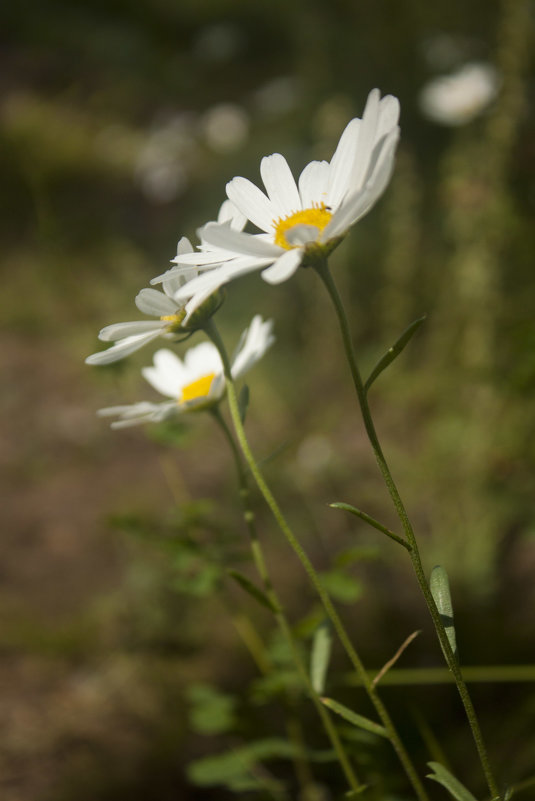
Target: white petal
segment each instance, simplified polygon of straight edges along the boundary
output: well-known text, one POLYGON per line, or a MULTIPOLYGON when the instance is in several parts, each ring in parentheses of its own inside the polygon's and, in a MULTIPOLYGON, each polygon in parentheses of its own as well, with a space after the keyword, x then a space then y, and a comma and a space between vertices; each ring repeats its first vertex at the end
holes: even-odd
POLYGON ((232 375, 235 380, 245 373, 260 359, 275 340, 272 334, 272 321, 262 321, 261 315, 256 315, 248 328, 242 335, 236 352, 232 360, 232 375))
POLYGON ((188 382, 196 380, 210 373, 219 373, 223 371, 223 367, 219 353, 214 344, 210 342, 203 342, 185 352, 184 364, 188 374, 188 382))
POLYGON ((280 154, 276 153, 261 159, 261 175, 270 200, 276 210, 276 217, 286 217, 301 209, 301 199, 294 178, 285 158, 280 154))
POLYGON ((354 163, 351 168, 350 176, 350 191, 353 192, 361 188, 363 184, 369 168, 369 163, 374 146, 376 142, 377 131, 379 123, 380 99, 380 93, 378 89, 374 89, 370 93, 368 97, 361 124, 359 134, 357 156, 354 163))
POLYGON ((104 365, 109 364, 124 358, 139 349, 152 340, 159 336, 161 328, 150 333, 127 337, 117 343, 106 350, 93 354, 85 359, 85 363, 92 365, 104 365))
POLYGON ((261 190, 248 180, 242 177, 237 177, 228 183, 226 188, 228 197, 238 209, 243 214, 260 229, 270 233, 273 227, 273 221, 277 216, 277 210, 261 190))
POLYGON ((361 124, 361 119, 355 118, 348 123, 341 136, 338 145, 330 163, 329 174, 329 182, 327 196, 327 205, 331 207, 335 210, 347 192, 349 185, 350 172, 356 156, 359 137, 359 131, 361 124))
POLYGON ((319 234, 319 230, 317 226, 309 224, 297 224, 286 231, 285 236, 286 239, 289 244, 294 246, 305 245, 318 239, 319 234))
POLYGON ((381 99, 380 103, 379 120, 377 131, 377 138, 379 138, 393 130, 397 125, 399 120, 400 108, 399 100, 394 95, 387 95, 381 99))
POLYGON ((195 267, 185 267, 175 271, 168 271, 169 273, 162 281, 162 287, 168 298, 174 298, 175 293, 181 288, 198 276, 199 270, 195 267))
POLYGON ((322 242, 326 242, 330 239, 345 233, 370 207, 371 188, 365 187, 348 196, 339 208, 333 215, 329 223, 324 230, 321 237, 322 242))
POLYGON ((159 317, 176 313, 177 308, 175 303, 168 297, 158 290, 152 289, 142 289, 135 298, 136 307, 143 313, 159 317))
POLYGON ((152 321, 138 321, 118 323, 107 326, 99 332, 99 339, 103 341, 113 341, 137 335, 148 335, 155 331, 159 332, 163 328, 165 324, 158 320, 152 321))
MULTIPOLYGON (((196 265, 215 264, 227 260, 232 257, 228 252, 220 250, 208 249, 210 250, 197 251, 179 256, 172 260, 172 262, 181 265, 196 265)), ((205 229, 201 229, 201 236, 204 230, 205 229)), ((211 223, 211 225, 217 225, 217 223, 211 223)))
POLYGON ((187 372, 181 360, 177 357, 175 353, 167 349, 160 349, 154 354, 153 361, 153 366, 143 368, 141 372, 143 376, 153 388, 162 394, 172 398, 176 399, 180 396, 182 387, 188 380, 187 372))
POLYGON ((272 266, 262 272, 262 278, 270 284, 277 284, 286 280, 292 276, 299 266, 302 260, 304 253, 303 248, 295 248, 285 252, 272 266))
POLYGON ((193 248, 188 238, 183 236, 179 241, 177 247, 177 256, 187 253, 193 252, 193 248))
POLYGON ((220 208, 217 220, 218 223, 229 223, 231 228, 238 230, 243 230, 247 221, 247 216, 240 212, 237 208, 229 199, 225 200, 220 208))
POLYGON ((303 170, 299 178, 299 190, 301 198, 302 208, 309 208, 316 204, 326 203, 330 168, 328 162, 324 161, 312 161, 303 170))
POLYGON ((283 251, 283 249, 255 235, 237 231, 228 228, 227 226, 210 223, 204 227, 203 234, 206 242, 216 247, 220 247, 235 255, 256 256, 266 258, 271 256, 278 257, 283 251))

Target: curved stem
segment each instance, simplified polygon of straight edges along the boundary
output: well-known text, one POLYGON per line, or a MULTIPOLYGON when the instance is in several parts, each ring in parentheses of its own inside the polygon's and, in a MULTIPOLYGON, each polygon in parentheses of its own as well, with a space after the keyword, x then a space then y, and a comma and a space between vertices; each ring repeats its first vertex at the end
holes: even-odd
POLYGON ((388 733, 388 737, 411 783, 419 801, 429 801, 427 793, 383 703, 350 639, 343 623, 319 577, 312 563, 287 522, 261 472, 250 448, 241 419, 235 386, 232 376, 230 363, 222 340, 212 319, 205 325, 205 331, 219 351, 224 367, 229 406, 236 436, 245 459, 257 485, 283 534, 299 560, 318 595, 343 647, 346 652, 361 683, 364 687, 384 727, 388 733))
POLYGON ((256 530, 254 513, 251 508, 247 475, 238 448, 227 424, 222 415, 218 406, 212 409, 213 416, 220 427, 232 452, 238 478, 244 519, 248 530, 254 563, 267 595, 274 609, 278 610, 275 614, 280 629, 289 646, 296 669, 314 705, 337 756, 350 788, 355 791, 363 789, 353 769, 329 712, 324 706, 314 688, 292 632, 291 627, 277 593, 272 584, 263 550, 256 530))
POLYGON ((452 673, 469 722, 487 784, 494 800, 502 798, 493 774, 477 716, 458 662, 453 652, 443 623, 428 584, 422 563, 415 534, 379 442, 369 406, 366 391, 358 367, 347 318, 342 302, 326 261, 313 265, 325 286, 336 310, 346 354, 358 399, 365 428, 380 470, 410 546, 409 553, 419 586, 423 594, 449 668, 452 673))

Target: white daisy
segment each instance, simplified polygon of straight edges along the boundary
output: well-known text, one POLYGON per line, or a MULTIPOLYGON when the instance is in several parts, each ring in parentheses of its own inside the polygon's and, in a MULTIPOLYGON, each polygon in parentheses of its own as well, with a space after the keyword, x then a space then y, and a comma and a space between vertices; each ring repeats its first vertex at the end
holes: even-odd
MULTIPOLYGON (((188 296, 189 308, 194 308, 200 298, 238 276, 263 267, 262 277, 270 283, 278 283, 289 278, 301 264, 327 254, 339 243, 350 227, 368 212, 384 191, 391 176, 399 133, 399 102, 393 95, 380 98, 379 90, 375 89, 369 95, 362 119, 356 118, 350 121, 343 132, 331 161, 313 161, 307 165, 296 182, 284 157, 278 153, 264 158, 261 163, 261 173, 267 195, 244 177, 236 177, 227 186, 227 194, 233 205, 264 233, 254 235, 245 233, 228 225, 209 223, 198 232, 204 244, 203 250, 190 254, 182 254, 175 260, 185 267, 193 264, 207 271, 191 282, 191 292, 188 296)), ((175 294, 177 301, 185 298, 184 289, 175 294)))
POLYGON ((472 62, 465 65, 454 74, 437 77, 424 86, 419 97, 420 107, 425 116, 437 123, 456 127, 466 124, 478 116, 491 102, 495 97, 499 88, 499 81, 497 71, 491 66, 484 63, 472 62))
MULTIPOLYGON (((143 376, 154 389, 173 400, 158 403, 142 402, 129 405, 114 406, 99 410, 99 416, 119 416, 112 424, 113 428, 125 427, 148 422, 159 422, 181 413, 209 408, 222 399, 225 389, 225 381, 222 361, 217 348, 211 342, 203 342, 187 351, 183 360, 167 349, 159 349, 153 356, 153 366, 141 369, 143 376)), ((233 378, 237 379, 248 371, 264 354, 274 341, 272 333, 272 321, 265 321, 257 314, 242 335, 232 361, 231 369, 233 378)))
MULTIPOLYGON (((92 354, 85 360, 87 364, 96 365, 110 364, 129 355, 158 337, 174 339, 179 333, 186 333, 185 326, 189 323, 184 301, 176 301, 174 297, 178 291, 185 288, 188 282, 198 274, 197 268, 191 267, 180 274, 171 275, 162 282, 163 292, 150 288, 142 289, 134 300, 139 310, 145 314, 155 316, 157 320, 124 322, 107 326, 100 331, 99 336, 101 340, 116 343, 106 350, 92 354)), ((178 243, 177 253, 191 253, 193 249, 188 239, 184 237, 178 243)))

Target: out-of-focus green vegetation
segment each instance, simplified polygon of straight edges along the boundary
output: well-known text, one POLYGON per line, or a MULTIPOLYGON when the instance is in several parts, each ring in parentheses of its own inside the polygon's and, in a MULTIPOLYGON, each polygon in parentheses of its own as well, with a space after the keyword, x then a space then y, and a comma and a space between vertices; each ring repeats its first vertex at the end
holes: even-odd
MULTIPOLYGON (((139 317, 132 299, 170 261, 177 241, 217 215, 226 181, 238 173, 257 181, 260 156, 282 151, 296 173, 312 158, 330 158, 341 131, 374 86, 400 97, 402 134, 394 178, 379 206, 352 231, 330 262, 344 294, 362 367, 369 368, 410 322, 426 312, 429 319, 404 354, 373 387, 372 402, 392 467, 420 535, 427 568, 446 565, 452 586, 460 654, 465 665, 533 664, 535 584, 535 439, 534 206, 533 10, 525 0, 318 2, 191 1, 21 2, 2 6, 3 58, 0 121, 2 292, 3 514, 0 661, 6 709, 1 735, 0 796, 7 801, 159 801, 233 797, 218 782, 237 788, 247 797, 284 798, 277 775, 291 781, 295 754, 282 740, 281 708, 290 703, 307 733, 314 729, 313 712, 299 700, 285 650, 270 631, 270 616, 227 577, 226 568, 249 568, 229 456, 213 421, 200 415, 178 428, 113 432, 93 414, 98 407, 148 398, 137 369, 151 360, 148 350, 110 368, 83 367, 104 324, 139 317), (417 95, 428 80, 473 59, 494 64, 501 80, 498 98, 466 127, 442 128, 421 116, 417 95), (274 683, 267 668, 272 662, 280 668, 274 683)), ((385 520, 391 511, 362 432, 332 312, 314 276, 303 270, 287 284, 272 288, 255 275, 231 286, 218 317, 231 345, 255 312, 274 317, 277 344, 252 376, 248 427, 269 478, 341 607, 370 668, 384 664, 412 630, 423 629, 399 667, 428 668, 442 663, 408 566, 394 544, 326 505, 346 500, 385 520)), ((386 688, 384 694, 421 770, 428 759, 446 760, 483 797, 468 732, 451 686, 386 688)), ((506 782, 519 783, 535 773, 535 692, 532 684, 494 682, 473 689, 497 772, 506 782)), ((307 648, 319 619, 304 577, 258 501, 259 524, 279 588, 307 648)), ((375 798, 408 798, 391 753, 376 737, 347 728, 361 767, 375 780, 375 798)), ((341 795, 319 733, 309 743, 315 780, 341 795)), ((335 651, 336 696, 353 708, 366 703, 342 678, 348 666, 335 651)))

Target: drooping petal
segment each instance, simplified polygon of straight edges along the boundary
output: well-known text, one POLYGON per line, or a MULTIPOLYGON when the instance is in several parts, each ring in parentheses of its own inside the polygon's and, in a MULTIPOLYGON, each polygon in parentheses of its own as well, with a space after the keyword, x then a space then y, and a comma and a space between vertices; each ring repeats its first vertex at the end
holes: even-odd
POLYGON ((278 215, 277 210, 263 192, 250 181, 242 177, 237 177, 228 183, 226 189, 228 198, 232 201, 239 211, 258 227, 266 232, 270 232, 273 227, 273 221, 278 215))
POLYGON ((256 256, 263 258, 274 256, 275 258, 283 252, 283 249, 255 235, 232 230, 227 227, 213 223, 208 223, 203 230, 203 234, 205 241, 214 246, 222 248, 235 255, 256 256))
POLYGON ((319 205, 322 203, 327 203, 327 194, 330 168, 328 161, 311 161, 303 170, 299 178, 299 191, 303 209, 310 208, 314 205, 319 205))
POLYGON ((287 251, 270 267, 264 270, 261 274, 263 279, 270 284, 278 284, 290 278, 298 268, 303 258, 304 254, 303 249, 298 247, 287 251))
POLYGON ((126 337, 115 344, 106 350, 91 355, 86 358, 85 363, 92 365, 104 365, 112 363, 128 356, 159 336, 162 329, 158 329, 149 333, 126 337))
POLYGON ((295 180, 286 160, 281 154, 275 153, 262 159, 260 168, 262 178, 270 200, 276 210, 276 217, 285 217, 301 209, 301 200, 295 180))
POLYGON ((136 297, 135 302, 138 309, 143 313, 159 317, 176 313, 176 304, 167 296, 158 290, 146 288, 140 291, 136 297))
POLYGON ((158 334, 165 324, 158 320, 156 321, 139 321, 125 322, 108 325, 101 330, 98 336, 101 341, 113 341, 137 335, 147 335, 155 330, 158 334))

